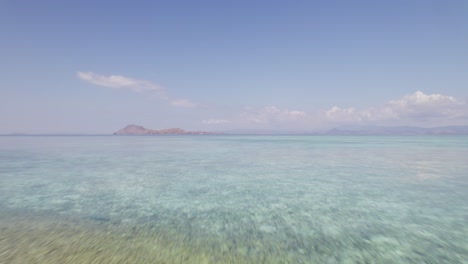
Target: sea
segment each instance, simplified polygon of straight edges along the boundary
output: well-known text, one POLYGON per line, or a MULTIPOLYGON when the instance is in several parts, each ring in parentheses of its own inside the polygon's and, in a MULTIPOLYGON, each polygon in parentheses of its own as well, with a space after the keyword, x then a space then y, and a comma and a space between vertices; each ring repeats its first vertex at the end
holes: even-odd
POLYGON ((180 136, 0 136, 0 263, 300 263, 468 263, 468 136, 351 136, 299 135, 184 135, 180 136))

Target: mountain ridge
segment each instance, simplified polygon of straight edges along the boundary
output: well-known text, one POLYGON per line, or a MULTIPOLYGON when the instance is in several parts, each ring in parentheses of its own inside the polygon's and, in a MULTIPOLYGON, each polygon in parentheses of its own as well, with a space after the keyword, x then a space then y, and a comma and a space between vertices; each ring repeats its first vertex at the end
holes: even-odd
POLYGON ((331 135, 468 135, 468 126, 452 126, 430 127, 429 128, 410 126, 376 126, 374 127, 367 127, 345 128, 334 128, 329 130, 324 134, 331 135))

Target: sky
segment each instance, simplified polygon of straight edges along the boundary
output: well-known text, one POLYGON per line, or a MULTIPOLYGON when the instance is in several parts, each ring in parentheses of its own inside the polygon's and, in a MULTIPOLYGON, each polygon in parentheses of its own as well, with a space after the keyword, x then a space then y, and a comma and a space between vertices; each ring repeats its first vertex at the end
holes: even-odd
POLYGON ((111 133, 128 124, 136 124, 153 129, 178 127, 190 130, 223 131, 234 129, 314 131, 346 126, 424 126, 468 125, 468 0, 354 1, 254 1, 47 1, 0 0, 0 133, 111 133))

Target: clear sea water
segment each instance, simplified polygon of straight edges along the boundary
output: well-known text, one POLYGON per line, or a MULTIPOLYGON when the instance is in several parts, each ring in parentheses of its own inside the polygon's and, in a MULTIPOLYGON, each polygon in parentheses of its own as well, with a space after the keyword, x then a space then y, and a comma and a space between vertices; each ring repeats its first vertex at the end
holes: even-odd
POLYGON ((468 136, 226 136, 0 136, 0 263, 468 263, 468 136))

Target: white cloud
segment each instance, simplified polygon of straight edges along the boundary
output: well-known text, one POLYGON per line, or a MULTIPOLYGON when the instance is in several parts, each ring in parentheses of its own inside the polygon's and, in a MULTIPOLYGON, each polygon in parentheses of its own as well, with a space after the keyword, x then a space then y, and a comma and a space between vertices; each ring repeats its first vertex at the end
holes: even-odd
POLYGON ((242 115, 243 119, 253 123, 265 124, 275 122, 289 122, 299 120, 306 117, 306 112, 296 110, 280 109, 274 106, 268 106, 257 110, 249 107, 244 110, 246 110, 242 115))
POLYGON ((221 124, 228 123, 231 121, 224 119, 210 119, 206 120, 203 120, 202 123, 205 124, 221 124))
POLYGON ((343 109, 335 106, 325 112, 325 117, 327 121, 334 123, 348 123, 383 124, 387 123, 396 124, 435 125, 453 122, 458 123, 468 118, 468 103, 450 96, 438 94, 433 94, 427 95, 420 91, 418 91, 413 94, 407 95, 397 100, 392 100, 382 106, 359 110, 354 108, 347 108, 343 109))
POLYGON ((399 100, 390 101, 387 105, 386 108, 396 114, 400 118, 425 118, 438 117, 453 118, 465 114, 463 110, 466 110, 466 103, 456 99, 451 96, 436 94, 427 95, 420 91, 418 91, 413 94, 405 96, 399 100))
POLYGON ((77 72, 77 77, 92 84, 105 87, 114 88, 119 88, 128 89, 137 92, 143 92, 147 91, 151 92, 156 93, 159 98, 163 100, 169 101, 173 106, 184 107, 188 108, 197 106, 196 104, 187 99, 176 99, 169 97, 166 93, 165 89, 161 86, 148 81, 135 79, 118 75, 110 75, 108 76, 96 74, 92 72, 77 72))
POLYGON ((186 99, 173 99, 175 100, 171 100, 171 104, 175 106, 191 108, 197 106, 192 102, 186 99))
POLYGON ((351 107, 352 108, 344 108, 344 109, 337 106, 333 106, 331 109, 325 112, 325 116, 330 120, 339 120, 356 121, 360 121, 361 119, 360 115, 356 109, 351 107))
POLYGON ((418 91, 413 94, 404 96, 401 100, 390 101, 390 104, 398 105, 402 106, 409 105, 419 105, 438 104, 436 105, 445 104, 454 104, 452 103, 458 104, 459 102, 458 100, 451 96, 436 94, 427 95, 420 91, 418 91))
POLYGON ((144 91, 163 91, 164 89, 160 86, 147 81, 134 79, 118 75, 112 75, 106 76, 97 74, 90 72, 77 72, 77 77, 81 79, 96 85, 101 86, 113 88, 126 88, 135 91, 139 92, 144 91))

